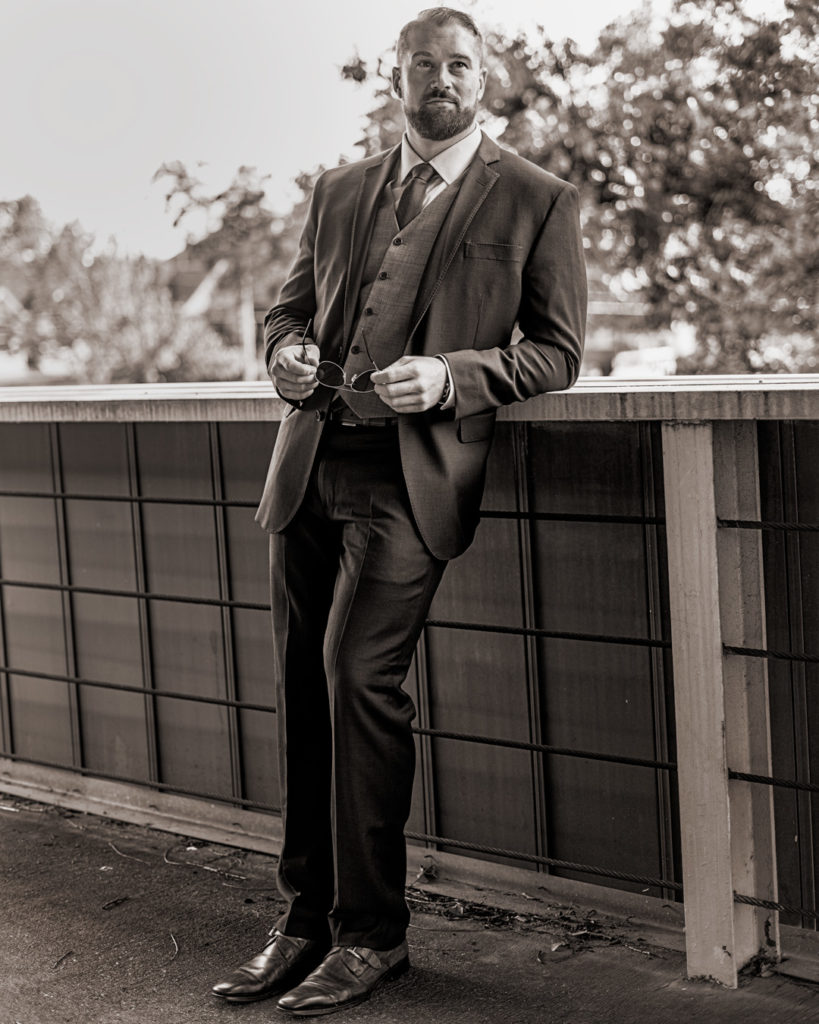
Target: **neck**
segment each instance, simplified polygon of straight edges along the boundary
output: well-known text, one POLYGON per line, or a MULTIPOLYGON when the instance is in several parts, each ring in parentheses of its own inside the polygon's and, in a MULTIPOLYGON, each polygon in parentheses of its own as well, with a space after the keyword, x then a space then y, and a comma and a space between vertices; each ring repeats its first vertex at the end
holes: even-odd
POLYGON ((442 140, 433 140, 425 138, 418 133, 411 125, 407 124, 406 131, 408 140, 413 150, 425 161, 429 161, 441 152, 460 141, 471 133, 475 126, 474 120, 471 125, 461 132, 449 138, 442 140))

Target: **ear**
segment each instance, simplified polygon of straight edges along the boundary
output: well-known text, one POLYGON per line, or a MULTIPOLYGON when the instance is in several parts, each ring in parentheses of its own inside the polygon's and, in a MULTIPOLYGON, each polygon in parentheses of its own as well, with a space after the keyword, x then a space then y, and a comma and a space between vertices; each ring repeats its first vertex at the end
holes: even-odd
POLYGON ((401 76, 400 68, 397 67, 393 67, 391 75, 391 81, 393 90, 397 97, 401 98, 402 94, 401 89, 401 84, 400 80, 401 76))
POLYGON ((487 70, 484 66, 479 73, 480 82, 477 95, 478 100, 481 100, 484 94, 487 78, 487 70))

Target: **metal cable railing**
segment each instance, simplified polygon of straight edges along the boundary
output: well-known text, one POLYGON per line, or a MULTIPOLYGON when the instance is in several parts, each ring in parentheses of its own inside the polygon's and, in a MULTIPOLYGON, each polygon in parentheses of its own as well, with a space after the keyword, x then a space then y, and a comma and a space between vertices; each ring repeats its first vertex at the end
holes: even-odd
POLYGON ((253 509, 258 508, 258 501, 244 501, 210 498, 176 497, 168 497, 137 495, 124 495, 81 493, 55 490, 50 492, 0 489, 0 497, 89 501, 98 501, 135 504, 139 505, 146 504, 181 505, 253 509))
POLYGON ((741 656, 788 661, 798 663, 819 664, 819 655, 815 655, 794 651, 754 648, 723 644, 724 653, 741 656))
MULTIPOLYGON (((443 739, 477 743, 509 749, 516 749, 548 754, 676 772, 677 764, 670 762, 531 742, 493 737, 484 735, 421 727, 413 727, 414 734, 443 739)), ((48 680, 81 686, 142 695, 157 698, 178 700, 275 714, 277 709, 273 706, 244 701, 120 683, 109 682, 64 674, 22 669, 7 665, 0 665, 0 674, 48 680)))
MULTIPOLYGON (((0 587, 35 589, 67 593, 129 598, 150 601, 157 601, 270 612, 269 604, 265 603, 165 593, 153 591, 130 590, 4 578, 0 578, 0 587)), ((497 624, 471 623, 452 620, 429 619, 424 623, 427 627, 544 638, 655 648, 671 648, 668 641, 647 638, 540 629, 536 627, 506 626, 497 624)))
POLYGON ((665 649, 671 649, 669 641, 648 638, 551 630, 534 627, 505 626, 493 624, 471 623, 453 620, 427 619, 425 627, 452 629, 551 639, 571 640, 619 645, 665 649))
POLYGON ((414 727, 413 732, 420 735, 500 746, 505 748, 526 750, 548 754, 568 756, 634 766, 654 768, 660 770, 676 771, 677 764, 670 762, 619 755, 612 755, 603 753, 524 741, 504 740, 500 741, 492 737, 430 728, 414 727))
POLYGON ((83 586, 78 585, 0 578, 0 587, 36 589, 66 593, 128 598, 150 601, 158 601, 249 610, 269 611, 271 607, 267 603, 240 601, 227 599, 200 597, 191 595, 168 594, 159 592, 83 586))
POLYGON ((781 913, 787 913, 799 916, 810 918, 814 920, 819 920, 819 911, 802 907, 796 907, 774 901, 754 897, 734 892, 734 901, 738 903, 761 908, 768 909, 781 913))
POLYGON ((767 531, 792 532, 819 532, 819 525, 810 523, 764 520, 729 519, 717 518, 718 527, 767 531))
POLYGON ((781 788, 786 788, 801 791, 819 793, 819 785, 810 783, 759 774, 736 771, 729 769, 728 777, 735 780, 756 783, 781 788))
MULTIPOLYGON (((40 499, 53 500, 99 501, 142 504, 188 505, 210 507, 224 507, 256 510, 259 501, 246 501, 226 499, 135 495, 120 495, 104 493, 78 492, 57 490, 51 491, 42 491, 18 489, 0 489, 0 497, 40 499)), ((480 514, 482 519, 508 519, 518 521, 535 521, 637 525, 665 525, 665 518, 658 516, 613 514, 603 513, 596 514, 483 509, 480 514)))
POLYGON ((635 883, 669 889, 681 893, 683 889, 682 884, 671 880, 625 872, 614 869, 532 854, 453 839, 445 837, 408 831, 404 833, 407 839, 476 852, 532 863, 635 883))

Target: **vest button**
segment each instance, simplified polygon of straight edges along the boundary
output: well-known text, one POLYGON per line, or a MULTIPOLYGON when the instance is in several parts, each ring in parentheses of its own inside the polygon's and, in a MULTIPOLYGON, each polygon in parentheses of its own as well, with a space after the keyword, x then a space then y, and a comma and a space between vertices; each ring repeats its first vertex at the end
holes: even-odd
POLYGON ((389 278, 389 274, 385 271, 381 271, 378 275, 379 280, 386 280, 389 278))
POLYGON ((352 354, 359 354, 361 350, 359 345, 353 345, 350 350, 352 354))
POLYGON ((364 310, 364 315, 366 316, 370 316, 374 315, 374 310, 370 307, 366 307, 364 310))
POLYGON ((397 237, 393 239, 392 244, 395 246, 400 246, 402 243, 402 239, 399 237, 397 237))

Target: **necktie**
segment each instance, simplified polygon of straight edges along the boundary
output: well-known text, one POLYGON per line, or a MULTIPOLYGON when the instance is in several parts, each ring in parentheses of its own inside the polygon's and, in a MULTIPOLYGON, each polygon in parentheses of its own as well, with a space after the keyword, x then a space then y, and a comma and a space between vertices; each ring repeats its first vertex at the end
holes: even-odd
POLYGON ((428 163, 422 163, 415 166, 410 173, 410 178, 403 188, 396 210, 396 218, 401 229, 421 212, 425 195, 430 183, 437 174, 436 170, 428 163))

